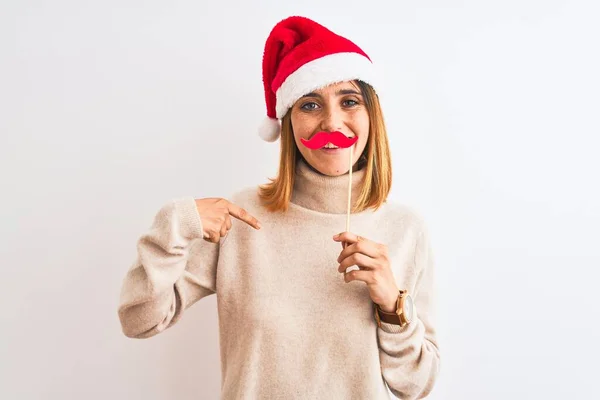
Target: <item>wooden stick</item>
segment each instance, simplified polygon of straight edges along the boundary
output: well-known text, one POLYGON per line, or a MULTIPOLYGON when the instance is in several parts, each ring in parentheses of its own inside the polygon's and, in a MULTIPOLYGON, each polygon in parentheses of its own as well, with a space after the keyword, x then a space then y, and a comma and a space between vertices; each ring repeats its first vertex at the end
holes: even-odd
POLYGON ((349 175, 348 194, 347 209, 346 230, 348 232, 350 232, 350 222, 351 202, 352 180, 352 152, 353 146, 349 146, 349 175))
MULTIPOLYGON (((350 218, 351 204, 352 182, 352 152, 353 146, 351 146, 347 149, 349 149, 349 177, 348 192, 347 211, 346 228, 346 232, 350 232, 350 218)), ((343 248, 344 248, 348 245, 345 241, 343 244, 343 248)))

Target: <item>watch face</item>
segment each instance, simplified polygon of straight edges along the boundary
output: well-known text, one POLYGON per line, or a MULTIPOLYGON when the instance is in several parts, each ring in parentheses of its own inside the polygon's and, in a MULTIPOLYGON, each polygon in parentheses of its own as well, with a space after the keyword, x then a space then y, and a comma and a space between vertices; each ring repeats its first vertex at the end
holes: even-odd
POLYGON ((405 299, 404 300, 404 306, 403 313, 408 321, 411 321, 413 318, 413 310, 414 310, 412 297, 410 295, 406 295, 405 299))

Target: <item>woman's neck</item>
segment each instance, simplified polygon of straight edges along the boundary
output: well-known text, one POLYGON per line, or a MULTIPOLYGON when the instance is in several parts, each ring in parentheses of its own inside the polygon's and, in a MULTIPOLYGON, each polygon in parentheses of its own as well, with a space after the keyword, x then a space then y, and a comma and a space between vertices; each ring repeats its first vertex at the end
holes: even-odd
MULTIPOLYGON (((320 212, 335 214, 342 214, 347 212, 349 173, 337 176, 331 176, 323 174, 310 165, 304 158, 300 157, 296 163, 294 186, 292 194, 291 202, 297 205, 320 212)), ((353 169, 352 178, 352 202, 355 202, 359 195, 364 181, 365 172, 365 168, 360 168, 359 163, 356 163, 353 169)))

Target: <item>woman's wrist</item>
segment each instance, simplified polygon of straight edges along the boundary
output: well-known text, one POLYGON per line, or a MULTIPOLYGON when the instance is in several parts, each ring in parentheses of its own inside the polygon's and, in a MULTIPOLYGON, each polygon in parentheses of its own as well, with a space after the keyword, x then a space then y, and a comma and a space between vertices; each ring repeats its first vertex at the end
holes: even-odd
POLYGON ((396 292, 395 296, 383 304, 378 304, 378 308, 382 311, 388 313, 395 313, 397 308, 397 306, 398 292, 396 292))

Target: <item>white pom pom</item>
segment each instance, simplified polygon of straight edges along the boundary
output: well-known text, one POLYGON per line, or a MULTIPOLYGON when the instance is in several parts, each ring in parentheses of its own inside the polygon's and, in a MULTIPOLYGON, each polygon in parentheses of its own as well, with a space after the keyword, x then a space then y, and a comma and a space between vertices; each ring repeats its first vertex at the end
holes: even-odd
POLYGON ((279 137, 281 132, 281 125, 278 119, 274 119, 267 117, 261 124, 259 128, 259 135, 263 140, 268 142, 272 142, 276 141, 279 137))

